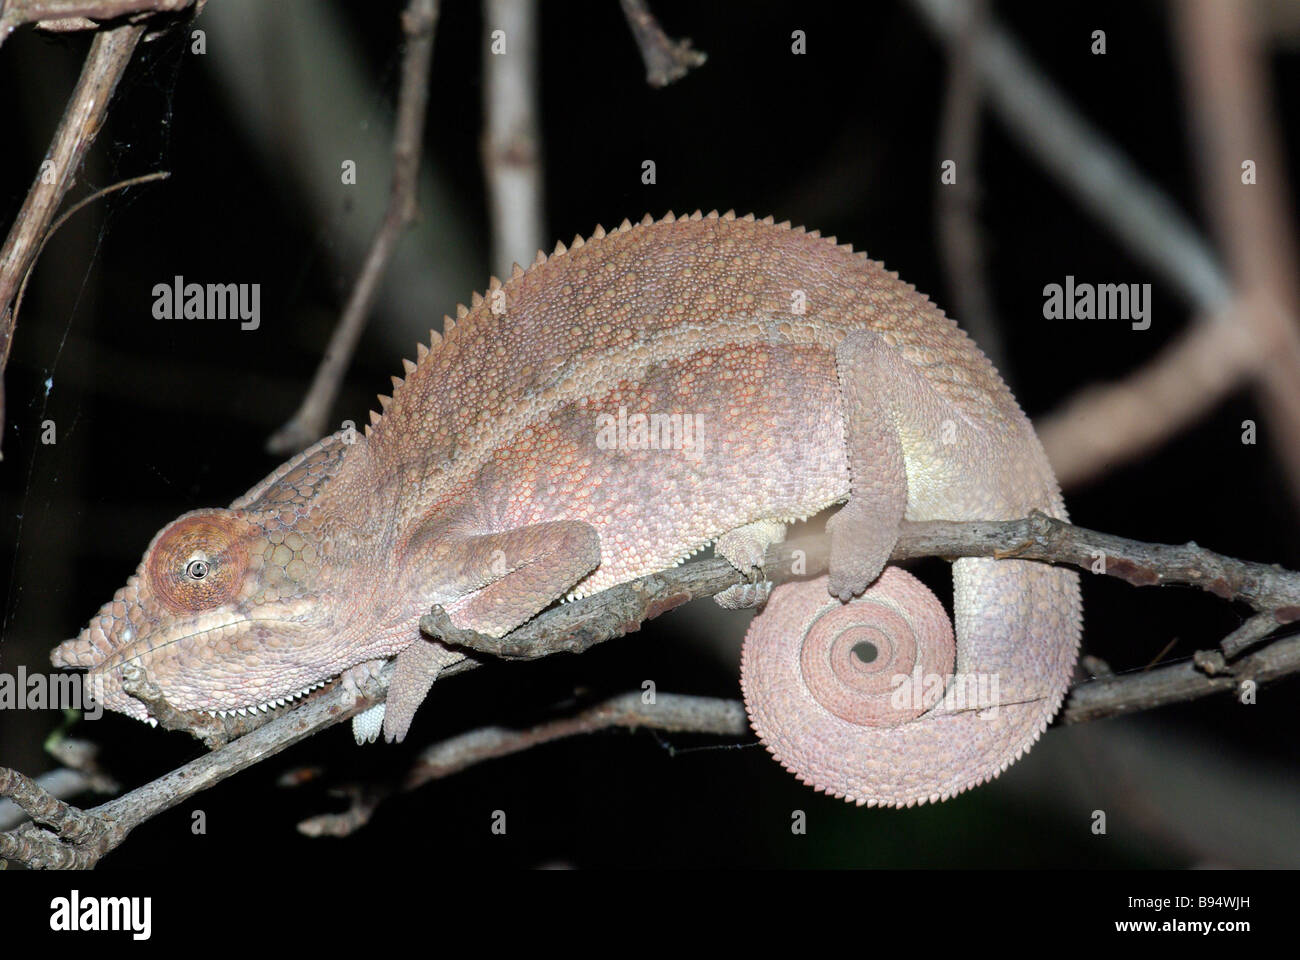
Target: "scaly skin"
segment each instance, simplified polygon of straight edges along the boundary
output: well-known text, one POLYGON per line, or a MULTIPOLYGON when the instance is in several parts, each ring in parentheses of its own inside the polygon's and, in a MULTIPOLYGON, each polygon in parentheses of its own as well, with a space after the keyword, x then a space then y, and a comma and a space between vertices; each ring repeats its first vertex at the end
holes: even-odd
MULTIPOLYGON (((1068 572, 1018 561, 961 560, 955 564, 956 674, 997 674, 1000 700, 971 711, 944 703, 880 715, 845 706, 871 669, 911 670, 903 652, 909 616, 932 626, 936 608, 899 569, 879 577, 903 518, 1013 518, 1036 508, 1064 517, 1058 489, 1031 427, 987 360, 929 300, 862 255, 789 225, 699 212, 579 238, 475 298, 416 358, 361 438, 338 433, 290 461, 227 509, 188 513, 158 533, 135 574, 78 637, 53 651, 55 665, 87 668, 104 683, 105 706, 147 720, 145 707, 121 691, 120 665, 133 658, 178 709, 219 712, 273 706, 331 678, 398 656, 383 731, 400 740, 437 671, 463 654, 420 637, 417 620, 438 602, 457 626, 499 637, 562 597, 588 594, 679 562, 709 543, 745 570, 789 523, 848 500, 830 522, 833 555, 827 582, 779 587, 750 632, 743 680, 754 725, 781 761, 814 786, 864 803, 903 804, 943 798, 997 774, 1032 744, 1060 704, 1078 648, 1078 580, 1068 572), (701 429, 696 442, 665 450, 610 444, 601 426, 621 414, 679 414, 701 429), (834 662, 803 653, 807 618, 838 608, 837 616, 862 617, 884 659, 872 669, 829 633, 834 662)), ((950 671, 941 654, 925 654, 925 670, 950 671)), ((721 598, 734 606, 755 595, 752 590, 721 598)))

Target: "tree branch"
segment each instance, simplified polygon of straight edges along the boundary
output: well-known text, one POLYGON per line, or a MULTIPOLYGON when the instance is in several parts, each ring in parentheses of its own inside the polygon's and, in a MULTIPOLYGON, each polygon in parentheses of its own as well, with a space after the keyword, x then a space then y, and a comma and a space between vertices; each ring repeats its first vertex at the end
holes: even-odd
POLYGON ((1277 451, 1289 477, 1293 502, 1300 502, 1300 351, 1300 300, 1294 280, 1300 266, 1287 213, 1290 202, 1282 153, 1270 114, 1267 77, 1252 6, 1212 0, 1188 0, 1173 7, 1184 78, 1195 131, 1204 191, 1241 300, 1254 306, 1240 315, 1255 339, 1259 362, 1255 377, 1277 451))
MULTIPOLYGON (((100 32, 94 37, 77 83, 69 99, 50 146, 0 252, 0 437, 3 433, 5 414, 3 379, 16 326, 15 299, 38 254, 58 207, 74 182, 76 173, 103 124, 113 93, 145 29, 144 25, 130 25, 100 32)), ((0 41, 7 33, 0 25, 0 41)), ((8 17, 12 11, 7 7, 3 16, 8 17)))
POLYGON ((1243 316, 1253 306, 1240 300, 1226 306, 1219 318, 1197 318, 1146 364, 1117 381, 1086 386, 1034 423, 1060 485, 1068 488, 1082 483, 1157 446, 1209 411, 1234 390, 1248 382, 1260 364, 1258 344, 1243 316))
POLYGON ((411 0, 400 18, 406 40, 393 146, 393 170, 389 204, 340 319, 325 350, 310 387, 297 412, 266 442, 269 453, 294 454, 318 440, 326 431, 325 425, 377 295, 379 285, 402 233, 416 218, 416 190, 427 106, 432 53, 438 14, 438 0, 411 0))
POLYGON ((129 17, 134 23, 159 13, 174 13, 193 6, 198 13, 207 0, 7 0, 0 0, 0 45, 19 26, 32 22, 42 29, 61 31, 98 29, 101 22, 129 17))
MULTIPOLYGON (((972 41, 971 54, 991 103, 1010 132, 1104 224, 1114 231, 1136 257, 1146 262, 1192 303, 1208 311, 1220 309, 1233 297, 1231 284, 1214 254, 1189 221, 1162 190, 1142 176, 1121 150, 1084 119, 1022 51, 1012 37, 990 16, 972 41)), ((912 5, 932 31, 946 43, 958 42, 965 8, 961 0, 912 0, 912 5)))
MULTIPOLYGON (((1196 325, 1145 367, 1117 383, 1088 387, 1038 423, 1039 432, 1061 485, 1073 486, 1165 439, 1208 410, 1260 368, 1261 348, 1240 321, 1259 305, 1237 299, 1228 274, 1211 249, 1169 197, 1142 175, 1122 151, 1082 117, 993 17, 986 17, 978 32, 967 37, 971 67, 978 74, 989 103, 1012 134, 1094 216, 1196 308, 1196 325)), ((962 0, 910 0, 928 28, 951 49, 961 43, 968 16, 962 0)))
MULTIPOLYGON (((905 523, 890 559, 900 561, 927 556, 1012 558, 1064 564, 1121 579, 1135 586, 1178 584, 1197 586, 1225 600, 1239 600, 1274 618, 1274 627, 1300 620, 1300 574, 1272 566, 1229 558, 1194 545, 1151 544, 1096 532, 1037 513, 1016 521, 934 521, 905 523)), ((454 628, 438 607, 421 621, 422 630, 446 642, 504 659, 534 659, 558 652, 580 653, 594 645, 639 628, 639 624, 693 599, 711 596, 731 586, 748 581, 725 560, 717 558, 689 563, 611 588, 589 598, 552 608, 500 639, 454 628)), ((826 571, 830 541, 824 537, 793 541, 771 547, 763 561, 764 576, 775 584, 819 575, 826 571)))
POLYGON ((668 37, 646 5, 645 0, 619 0, 645 63, 647 83, 653 87, 663 87, 681 78, 693 68, 701 66, 707 59, 705 52, 693 50, 689 39, 676 41, 668 37))
MULTIPOLYGON (((1138 585, 1193 584, 1226 600, 1244 601, 1259 612, 1214 651, 1199 651, 1192 659, 1137 673, 1104 676, 1075 685, 1057 722, 1076 723, 1239 689, 1245 682, 1263 683, 1300 670, 1300 637, 1285 637, 1240 656, 1279 627, 1300 620, 1300 573, 1223 556, 1194 545, 1150 544, 1092 531, 1037 514, 1017 521, 931 522, 906 524, 891 558, 981 556, 1068 564, 1138 585)), ((3 780, 0 796, 13 796, 57 829, 53 833, 30 824, 0 835, 0 857, 37 866, 90 866, 123 841, 131 829, 222 780, 385 699, 391 662, 357 701, 345 703, 334 683, 294 708, 221 721, 225 735, 239 738, 121 797, 83 813, 102 822, 98 829, 57 806, 26 778, 3 780)), ((494 655, 527 659, 561 651, 576 652, 639 628, 640 623, 696 597, 708 596, 750 580, 724 560, 717 558, 687 563, 549 610, 500 640, 482 642, 494 655)), ((445 775, 481 759, 500 756, 560 737, 612 725, 733 733, 737 716, 733 700, 669 701, 683 708, 663 714, 641 709, 629 700, 639 691, 572 718, 517 731, 473 732, 429 749, 411 778, 445 775)), ((817 575, 826 568, 829 540, 821 537, 773 547, 765 560, 764 574, 777 582, 817 575)), ((471 657, 443 671, 447 678, 482 665, 483 660, 471 657)))
POLYGON ((936 177, 936 230, 941 258, 961 324, 1005 378, 1008 373, 1002 333, 995 312, 984 269, 983 239, 978 218, 979 194, 977 163, 982 113, 982 80, 973 62, 972 47, 988 12, 985 0, 973 0, 963 12, 964 21, 947 44, 948 70, 940 122, 939 161, 953 163, 955 179, 947 183, 943 177, 936 177))
POLYGON ((492 239, 491 268, 500 278, 509 278, 513 264, 530 265, 545 245, 540 134, 538 120, 537 59, 538 55, 537 6, 535 0, 486 0, 484 7, 484 30, 487 35, 483 91, 485 133, 482 145, 482 158, 488 197, 492 239), (503 31, 505 51, 497 53, 492 33, 503 31))

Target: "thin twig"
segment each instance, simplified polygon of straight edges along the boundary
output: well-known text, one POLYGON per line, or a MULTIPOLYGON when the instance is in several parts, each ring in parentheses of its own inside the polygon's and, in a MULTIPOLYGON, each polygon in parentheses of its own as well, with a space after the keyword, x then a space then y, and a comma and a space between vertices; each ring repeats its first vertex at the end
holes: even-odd
POLYGON ((1206 413, 1236 388, 1247 382, 1260 363, 1258 345, 1241 316, 1252 307, 1238 300, 1225 309, 1223 319, 1194 322, 1140 368, 1119 381, 1085 387, 1034 423, 1059 482, 1065 487, 1077 486, 1151 449, 1206 413))
POLYGON ((485 54, 483 100, 485 126, 482 153, 492 232, 491 266, 499 277, 509 277, 513 263, 530 264, 543 246, 546 233, 543 216, 541 151, 537 99, 537 7, 534 0, 486 0, 484 6, 485 54))
MULTIPOLYGON (((1080 115, 1025 55, 1010 36, 990 17, 972 43, 972 57, 991 103, 1012 134, 1104 224, 1115 232, 1135 256, 1148 264, 1205 313, 1220 309, 1232 298, 1231 285, 1221 265, 1189 221, 1157 186, 1146 180, 1121 151, 1080 115)), ((956 41, 965 10, 962 0, 911 0, 926 24, 946 43, 956 41)))
MULTIPOLYGON (((971 59, 994 110, 1022 145, 1137 257, 1153 269, 1196 308, 1198 323, 1229 323, 1251 307, 1236 300, 1226 271, 1189 221, 1157 186, 1144 178, 1122 151, 1082 117, 1022 51, 1011 35, 989 17, 971 44, 971 59)), ((1143 370, 1116 384, 1091 387, 1043 419, 1043 441, 1063 486, 1079 483, 1167 438, 1236 388, 1260 364, 1259 346, 1236 330, 1190 331, 1143 370), (1222 366, 1202 363, 1226 343, 1222 366)), ((959 41, 967 10, 961 0, 910 0, 926 25, 948 46, 959 41)))
POLYGON ((170 178, 170 171, 160 171, 127 179, 101 189, 78 201, 57 218, 46 232, 37 249, 36 254, 21 282, 12 311, 15 325, 19 315, 27 286, 36 263, 48 242, 66 221, 82 209, 101 198, 115 192, 146 183, 170 178))
MULTIPOLYGON (((740 700, 660 693, 648 700, 646 691, 629 691, 567 717, 549 721, 521 730, 493 726, 480 728, 429 746, 409 772, 402 789, 410 790, 484 762, 567 737, 614 727, 644 728, 735 737, 748 736, 749 726, 744 704, 740 700)), ((1138 673, 1106 676, 1074 684, 1054 723, 1061 726, 1087 722, 1238 689, 1244 681, 1266 682, 1300 670, 1300 637, 1288 637, 1230 666, 1206 652, 1197 658, 1138 673)))
POLYGON ((1060 724, 1082 723, 1154 708, 1177 702, 1188 702, 1214 694, 1239 691, 1244 684, 1269 682, 1300 671, 1300 636, 1291 636, 1277 640, 1229 664, 1219 651, 1200 651, 1191 659, 1169 664, 1147 671, 1128 673, 1095 679, 1073 686, 1056 722, 1060 724))
POLYGON ((485 727, 440 742, 425 749, 408 774, 404 785, 406 789, 414 789, 432 780, 451 775, 484 760, 519 752, 534 746, 571 736, 614 727, 654 729, 669 732, 691 732, 736 737, 748 734, 748 722, 743 705, 737 700, 637 690, 618 695, 570 716, 541 723, 524 730, 496 727, 485 727))
MULTIPOLYGON (((547 721, 522 730, 495 726, 478 728, 434 744, 424 750, 400 786, 373 788, 357 799, 346 813, 315 816, 300 824, 299 830, 310 835, 344 836, 364 826, 385 798, 399 791, 409 791, 482 763, 575 735, 587 734, 614 727, 654 729, 738 738, 750 736, 745 705, 739 700, 656 692, 652 698, 644 691, 629 691, 569 716, 547 721)), ((1245 682, 1263 683, 1300 670, 1300 637, 1291 637, 1260 650, 1229 667, 1213 653, 1203 652, 1197 658, 1146 671, 1100 677, 1074 684, 1053 723, 1058 726, 1089 722, 1240 689, 1245 682)), ((1262 613, 1256 620, 1273 620, 1262 613)))
POLYGON ((299 832, 312 836, 346 836, 365 825, 383 800, 396 792, 415 790, 431 781, 447 777, 484 761, 501 758, 568 737, 617 727, 708 734, 733 738, 747 736, 749 727, 744 705, 736 700, 640 690, 621 694, 568 716, 546 721, 523 730, 497 726, 481 727, 431 745, 423 751, 401 784, 347 791, 353 801, 346 812, 309 817, 298 825, 299 832))
POLYGON ((948 74, 941 115, 939 157, 941 163, 952 162, 954 179, 950 183, 937 175, 937 231, 942 262, 952 291, 957 317, 965 329, 1004 376, 1008 374, 1004 346, 984 271, 983 244, 977 213, 979 194, 977 164, 982 98, 980 76, 973 63, 972 48, 986 16, 985 0, 974 0, 964 12, 964 22, 948 46, 948 74))
POLYGON ((136 20, 159 13, 173 13, 194 5, 200 10, 207 0, 177 0, 7 0, 0 0, 0 45, 17 27, 27 23, 34 23, 42 29, 66 30, 97 29, 100 21, 116 20, 128 16, 136 20))
POLYGON ((652 87, 663 87, 684 76, 691 69, 703 65, 708 57, 703 51, 692 50, 690 38, 676 41, 667 36, 645 4, 645 0, 619 0, 641 53, 646 69, 646 81, 652 87))
POLYGON ((92 42, 79 78, 53 137, 51 145, 0 252, 0 436, 4 426, 3 374, 6 368, 15 330, 14 300, 39 251, 55 213, 75 179, 76 172, 102 126, 113 93, 145 28, 141 25, 129 25, 98 33, 92 42))
POLYGON ((400 19, 406 40, 393 149, 393 173, 389 204, 346 305, 318 367, 309 390, 297 411, 267 442, 269 452, 284 454, 295 453, 319 439, 326 431, 327 420, 376 297, 378 287, 402 232, 416 218, 416 191, 428 96, 429 78, 438 11, 438 0, 411 0, 400 19))

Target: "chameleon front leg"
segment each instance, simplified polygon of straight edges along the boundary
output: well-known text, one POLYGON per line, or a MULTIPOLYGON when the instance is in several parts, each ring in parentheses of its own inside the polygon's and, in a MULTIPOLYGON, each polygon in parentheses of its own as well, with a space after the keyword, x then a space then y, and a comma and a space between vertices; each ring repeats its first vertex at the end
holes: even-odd
POLYGON ((518 627, 559 598, 600 564, 600 537, 594 526, 582 521, 562 520, 464 538, 446 546, 453 559, 442 575, 443 587, 438 593, 458 598, 442 604, 455 627, 498 638, 518 627))
POLYGON ((383 732, 387 742, 402 742, 408 732, 416 711, 444 667, 463 659, 462 654, 421 636, 398 654, 389 687, 383 718, 383 732))
MULTIPOLYGON (((498 638, 528 620, 556 600, 600 563, 599 537, 594 527, 582 521, 555 521, 493 533, 455 538, 416 538, 405 561, 413 594, 431 593, 446 598, 444 608, 456 628, 498 638)), ((376 739, 380 722, 387 742, 402 742, 417 710, 442 669, 464 658, 464 653, 420 635, 397 655, 386 701, 354 719, 353 729, 358 741, 376 739)))
MULTIPOLYGON (((403 742, 416 712, 443 668, 464 659, 464 654, 421 636, 399 652, 395 660, 385 702, 376 704, 352 718, 352 730, 357 744, 373 743, 382 731, 387 742, 403 742)), ((342 676, 343 704, 349 707, 360 697, 367 682, 378 675, 386 661, 382 659, 373 659, 357 665, 342 676)))

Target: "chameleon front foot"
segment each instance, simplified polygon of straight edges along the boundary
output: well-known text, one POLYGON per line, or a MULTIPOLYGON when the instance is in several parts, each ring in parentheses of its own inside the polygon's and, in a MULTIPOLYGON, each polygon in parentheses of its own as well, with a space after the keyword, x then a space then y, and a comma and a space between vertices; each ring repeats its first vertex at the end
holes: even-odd
MULTIPOLYGON (((360 700, 370 699, 365 689, 377 680, 386 661, 380 659, 373 659, 358 664, 343 673, 340 679, 339 699, 342 706, 349 709, 360 700)), ((357 744, 373 743, 381 732, 386 708, 383 702, 372 705, 366 710, 353 716, 351 726, 357 744)))
POLYGON ((386 704, 380 703, 352 717, 352 729, 355 741, 359 745, 375 742, 382 731, 386 710, 386 704))

